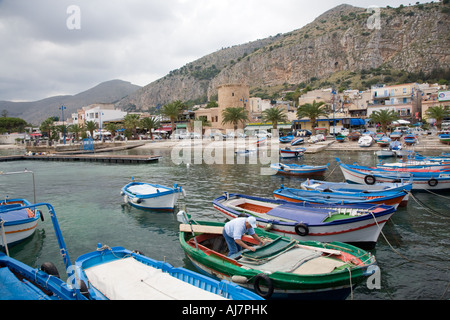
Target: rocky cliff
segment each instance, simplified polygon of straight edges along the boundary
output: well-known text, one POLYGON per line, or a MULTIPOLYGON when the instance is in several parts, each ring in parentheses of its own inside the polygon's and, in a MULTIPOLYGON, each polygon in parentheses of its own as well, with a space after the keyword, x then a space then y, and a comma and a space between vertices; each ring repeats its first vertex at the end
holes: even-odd
POLYGON ((435 70, 444 70, 448 72, 450 61, 450 37, 448 31, 450 27, 450 6, 442 3, 431 3, 405 7, 376 9, 372 10, 345 5, 341 5, 326 12, 304 27, 288 33, 218 51, 191 63, 144 87, 119 102, 118 106, 126 109, 131 106, 144 110, 176 100, 186 101, 190 100, 205 101, 216 93, 217 86, 226 83, 246 83, 252 89, 287 85, 295 85, 315 79, 321 79, 329 83, 333 75, 340 72, 358 72, 382 67, 391 70, 401 70, 405 72, 421 72, 426 74, 435 70))

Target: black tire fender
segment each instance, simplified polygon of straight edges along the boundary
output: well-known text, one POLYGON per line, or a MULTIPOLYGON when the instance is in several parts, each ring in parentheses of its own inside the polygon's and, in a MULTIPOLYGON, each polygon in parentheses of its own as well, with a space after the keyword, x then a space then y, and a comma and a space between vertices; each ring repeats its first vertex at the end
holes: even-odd
POLYGON ((260 273, 255 276, 254 283, 253 282, 255 292, 262 297, 266 299, 270 298, 272 296, 274 289, 273 282, 268 275, 264 274, 265 273, 260 273), (260 281, 262 281, 266 283, 268 290, 267 292, 263 292, 260 287, 260 281))
POLYGON ((55 265, 51 262, 45 262, 41 265, 40 270, 48 274, 49 275, 54 276, 58 278, 60 278, 60 277, 59 273, 55 265))
POLYGON ((364 177, 364 181, 367 185, 371 185, 375 184, 376 180, 374 176, 372 175, 368 175, 364 177))
POLYGON ((300 236, 307 236, 309 233, 309 229, 307 225, 302 223, 297 223, 294 228, 297 235, 298 234, 300 236))
POLYGON ((432 187, 433 187, 437 186, 438 182, 439 181, 433 178, 432 178, 428 180, 428 185, 432 187))

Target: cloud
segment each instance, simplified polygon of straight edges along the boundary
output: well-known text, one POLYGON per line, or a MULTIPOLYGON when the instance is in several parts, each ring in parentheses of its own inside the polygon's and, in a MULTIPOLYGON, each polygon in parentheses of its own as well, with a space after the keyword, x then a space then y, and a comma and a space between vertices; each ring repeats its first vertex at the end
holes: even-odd
MULTIPOLYGON (((322 13, 340 4, 340 0, 327 0, 314 3, 304 0, 163 0, 33 0, 1 0, 0 5, 0 42, 2 46, 0 53, 0 100, 36 100, 59 94, 75 94, 90 88, 101 82, 113 79, 121 79, 143 86, 186 64, 222 48, 240 44, 295 30, 312 21, 322 13), (79 29, 68 27, 74 20, 79 23, 79 29), (70 6, 76 6, 78 12, 69 10, 70 6)), ((404 1, 364 1, 349 0, 344 2, 364 8, 374 4, 381 6, 389 4, 394 7, 404 1)))

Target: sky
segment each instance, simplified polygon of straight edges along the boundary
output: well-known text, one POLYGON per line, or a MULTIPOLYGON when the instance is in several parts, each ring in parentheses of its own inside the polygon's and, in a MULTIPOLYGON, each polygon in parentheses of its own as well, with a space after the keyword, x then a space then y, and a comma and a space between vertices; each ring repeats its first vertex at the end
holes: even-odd
POLYGON ((109 80, 118 79, 144 86, 191 62, 220 49, 296 30, 311 22, 324 12, 344 3, 364 8, 371 6, 387 7, 413 4, 417 1, 338 0, 187 0, 0 0, 0 100, 15 101, 34 101, 57 95, 74 95, 109 80))

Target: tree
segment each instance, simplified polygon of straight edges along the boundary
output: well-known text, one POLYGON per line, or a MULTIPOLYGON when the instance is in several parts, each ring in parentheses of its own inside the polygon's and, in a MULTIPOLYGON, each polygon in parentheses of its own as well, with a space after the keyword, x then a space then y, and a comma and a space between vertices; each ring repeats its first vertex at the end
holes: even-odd
POLYGON ((153 117, 146 117, 141 120, 141 124, 143 128, 147 129, 150 133, 150 138, 153 139, 153 136, 152 129, 154 129, 159 127, 159 122, 157 118, 153 117))
POLYGON ((450 117, 450 111, 449 106, 445 106, 439 105, 441 106, 434 106, 427 109, 426 114, 428 118, 432 118, 436 120, 436 126, 439 131, 441 130, 441 125, 444 119, 450 117))
POLYGON ((118 127, 115 123, 109 122, 105 124, 105 129, 109 132, 111 133, 111 138, 114 139, 116 134, 116 129, 117 131, 118 127))
POLYGON ((77 124, 73 124, 73 125, 68 126, 68 130, 74 134, 75 134, 75 140, 78 141, 80 134, 83 131, 85 131, 85 129, 84 125, 77 124))
POLYGON ((174 131, 174 123, 177 119, 183 109, 183 105, 181 101, 177 100, 166 105, 164 105, 161 111, 162 114, 170 118, 171 124, 172 134, 174 131))
POLYGON ((85 123, 85 127, 87 131, 89 131, 91 138, 94 138, 94 130, 98 128, 98 124, 96 122, 92 121, 88 121, 85 123))
POLYGON ((228 107, 222 111, 222 115, 223 119, 222 120, 222 124, 231 123, 233 124, 234 128, 234 130, 237 130, 238 123, 240 122, 244 122, 248 117, 248 111, 243 109, 242 107, 228 107))
POLYGON ((302 105, 298 107, 297 112, 297 116, 299 120, 302 118, 306 117, 310 119, 312 127, 312 131, 314 135, 315 133, 316 121, 320 116, 324 116, 328 118, 328 113, 323 105, 326 104, 322 101, 317 103, 315 99, 311 105, 311 103, 307 103, 302 105))
POLYGON ((51 134, 53 127, 54 119, 51 117, 43 121, 40 126, 40 131, 47 134, 47 137, 51 138, 52 134, 51 134))
POLYGON ((284 122, 288 121, 287 115, 284 112, 281 107, 277 107, 273 108, 267 109, 262 112, 262 120, 265 122, 271 122, 273 126, 273 129, 277 129, 277 126, 278 122, 284 122))
POLYGON ((382 109, 381 110, 372 112, 370 116, 370 121, 374 123, 380 123, 382 132, 386 134, 388 125, 389 124, 394 121, 399 119, 399 116, 394 110, 382 109))
POLYGON ((127 114, 124 118, 124 122, 125 128, 132 130, 133 134, 133 135, 136 139, 137 133, 137 127, 141 124, 140 115, 138 114, 127 114))

